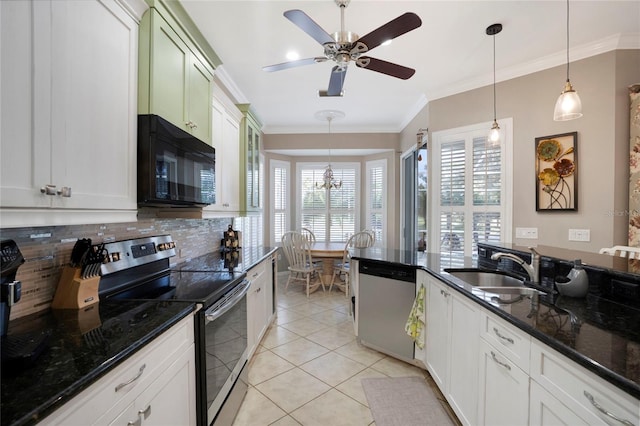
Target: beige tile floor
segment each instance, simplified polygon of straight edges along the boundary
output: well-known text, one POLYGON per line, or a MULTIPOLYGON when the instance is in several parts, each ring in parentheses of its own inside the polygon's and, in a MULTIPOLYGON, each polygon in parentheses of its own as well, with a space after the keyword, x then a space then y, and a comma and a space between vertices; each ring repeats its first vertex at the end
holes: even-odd
MULTIPOLYGON (((302 286, 292 285, 286 293, 280 286, 278 296, 277 318, 266 333, 249 365, 249 389, 233 426, 299 425, 366 426, 375 424, 360 382, 361 378, 414 376, 423 377, 435 387, 428 373, 421 369, 360 345, 356 340, 345 294, 335 289, 331 292, 316 291, 307 300, 302 286)), ((449 410, 445 401, 442 405, 449 410)), ((287 282, 285 277, 279 283, 287 282)))

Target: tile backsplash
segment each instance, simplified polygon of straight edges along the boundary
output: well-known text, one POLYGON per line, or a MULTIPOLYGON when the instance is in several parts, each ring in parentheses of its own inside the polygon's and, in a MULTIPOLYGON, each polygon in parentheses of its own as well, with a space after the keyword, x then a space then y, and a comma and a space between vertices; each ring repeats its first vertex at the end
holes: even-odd
MULTIPOLYGON (((230 218, 209 219, 160 219, 156 218, 140 219, 136 222, 90 225, 59 226, 0 229, 0 239, 13 239, 17 244, 26 261, 19 269, 16 278, 22 282, 22 299, 11 308, 11 319, 48 309, 53 298, 63 266, 69 263, 72 248, 78 238, 90 238, 93 244, 148 236, 170 234, 176 243, 177 255, 171 260, 172 264, 181 262, 219 249, 221 239, 229 224, 233 224, 234 229, 243 230, 247 228, 254 230, 256 226, 248 226, 246 222, 256 222, 245 218, 230 218)), ((252 243, 261 243, 262 237, 252 236, 252 243)), ((261 219, 257 218, 260 223, 261 230, 261 219)))

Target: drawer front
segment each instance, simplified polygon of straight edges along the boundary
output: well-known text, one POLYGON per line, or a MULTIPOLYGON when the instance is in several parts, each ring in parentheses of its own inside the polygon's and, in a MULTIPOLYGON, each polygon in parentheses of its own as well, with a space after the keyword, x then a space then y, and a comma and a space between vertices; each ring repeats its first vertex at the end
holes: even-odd
POLYGON ((487 313, 488 312, 482 312, 481 337, 486 341, 494 346, 498 349, 515 364, 526 373, 529 374, 531 337, 530 335, 501 319, 487 313))
POLYGON ((145 389, 163 370, 172 360, 175 353, 182 351, 194 342, 194 321, 192 315, 150 343, 96 382, 61 408, 44 420, 43 424, 53 424, 86 425, 91 424, 102 415, 110 409, 117 406, 123 409, 133 401, 141 391, 145 389))
POLYGON ((247 272, 247 278, 251 281, 257 281, 263 278, 265 275, 267 271, 267 265, 271 265, 269 261, 263 261, 249 270, 247 272))
POLYGON ((631 425, 640 425, 640 402, 636 399, 555 351, 533 338, 531 358, 532 362, 531 377, 557 399, 589 424, 594 425, 600 424, 631 425))

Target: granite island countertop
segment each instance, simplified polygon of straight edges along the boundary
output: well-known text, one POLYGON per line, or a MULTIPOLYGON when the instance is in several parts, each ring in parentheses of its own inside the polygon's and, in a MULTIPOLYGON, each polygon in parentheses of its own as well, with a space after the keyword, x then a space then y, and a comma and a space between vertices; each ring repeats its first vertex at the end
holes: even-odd
MULTIPOLYGON (((534 310, 529 300, 510 304, 501 304, 492 299, 495 295, 477 290, 444 271, 449 268, 477 268, 477 261, 470 257, 453 259, 442 254, 419 252, 411 252, 373 247, 354 251, 352 259, 414 266, 425 270, 462 294, 546 344, 636 398, 640 400, 640 306, 628 305, 591 294, 584 298, 572 298, 555 294, 541 295, 534 310)), ((600 261, 599 268, 610 262, 614 265, 623 264, 615 259, 604 259, 600 261)), ((615 267, 613 272, 619 276, 625 271, 615 267)))

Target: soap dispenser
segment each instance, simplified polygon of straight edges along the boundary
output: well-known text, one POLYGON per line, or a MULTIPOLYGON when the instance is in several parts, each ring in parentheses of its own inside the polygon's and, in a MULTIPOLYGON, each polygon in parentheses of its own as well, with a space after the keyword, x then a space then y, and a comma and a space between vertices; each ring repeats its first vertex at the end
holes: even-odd
POLYGON ((572 297, 585 297, 588 292, 588 277, 586 272, 583 267, 580 259, 574 260, 574 266, 569 273, 567 277, 568 281, 566 282, 560 282, 567 280, 556 281, 556 285, 560 294, 572 297))

